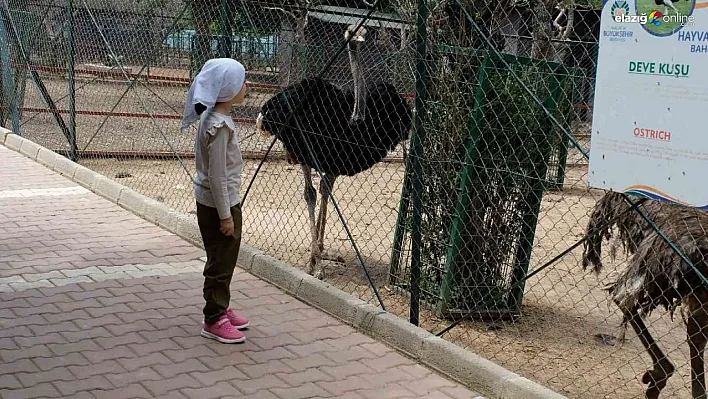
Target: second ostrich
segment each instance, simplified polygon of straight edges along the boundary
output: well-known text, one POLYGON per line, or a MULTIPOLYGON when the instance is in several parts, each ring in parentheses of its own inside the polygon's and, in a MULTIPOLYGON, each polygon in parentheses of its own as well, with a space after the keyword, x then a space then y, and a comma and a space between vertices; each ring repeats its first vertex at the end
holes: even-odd
POLYGON ((637 206, 658 228, 691 262, 694 267, 685 262, 649 224, 619 193, 608 192, 595 206, 587 226, 587 238, 583 258, 583 267, 592 266, 597 274, 602 269, 601 254, 602 240, 612 238, 612 232, 617 228, 619 240, 630 257, 628 266, 608 289, 613 301, 624 314, 623 325, 630 324, 653 361, 653 368, 643 375, 642 382, 648 385, 645 398, 658 398, 660 393, 675 370, 675 366, 661 350, 647 329, 642 318, 660 306, 673 313, 677 306, 682 305, 690 353, 692 398, 697 399, 706 399, 704 353, 708 337, 708 287, 702 282, 701 275, 708 278, 708 214, 697 209, 650 200, 637 206))
POLYGON ((305 180, 304 198, 307 205, 312 239, 309 267, 313 276, 323 278, 324 271, 322 267, 316 268, 323 256, 323 245, 328 197, 337 177, 342 175, 353 176, 371 167, 380 161, 401 142, 408 138, 412 122, 412 111, 403 97, 399 94, 394 86, 388 83, 366 84, 362 74, 359 50, 365 39, 366 29, 349 26, 345 32, 345 39, 349 40, 348 47, 354 86, 354 92, 344 91, 322 78, 307 78, 289 86, 266 102, 262 107, 256 123, 257 130, 265 137, 273 135, 281 141, 286 151, 288 163, 301 165, 305 180), (321 203, 319 213, 315 221, 316 191, 312 182, 312 168, 323 174, 320 184, 321 203))

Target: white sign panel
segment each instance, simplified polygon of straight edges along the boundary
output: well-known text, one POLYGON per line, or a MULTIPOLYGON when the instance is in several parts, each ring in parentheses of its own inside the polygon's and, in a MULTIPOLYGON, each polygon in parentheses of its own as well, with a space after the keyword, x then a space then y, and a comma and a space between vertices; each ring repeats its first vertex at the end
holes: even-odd
POLYGON ((708 209, 708 128, 702 122, 704 117, 708 118, 708 0, 605 0, 602 10, 588 180, 591 187, 607 189, 700 208, 708 209))

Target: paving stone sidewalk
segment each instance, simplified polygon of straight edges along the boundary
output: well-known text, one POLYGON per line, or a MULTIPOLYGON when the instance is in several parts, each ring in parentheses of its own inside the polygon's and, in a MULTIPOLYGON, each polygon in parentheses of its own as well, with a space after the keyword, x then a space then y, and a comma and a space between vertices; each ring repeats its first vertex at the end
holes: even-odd
POLYGON ((29 159, 0 145, 0 395, 3 399, 41 397, 104 398, 247 398, 270 399, 330 398, 478 398, 476 394, 418 364, 322 312, 303 303, 238 268, 232 286, 232 305, 253 320, 245 344, 223 345, 200 337, 202 250, 140 218, 29 159))

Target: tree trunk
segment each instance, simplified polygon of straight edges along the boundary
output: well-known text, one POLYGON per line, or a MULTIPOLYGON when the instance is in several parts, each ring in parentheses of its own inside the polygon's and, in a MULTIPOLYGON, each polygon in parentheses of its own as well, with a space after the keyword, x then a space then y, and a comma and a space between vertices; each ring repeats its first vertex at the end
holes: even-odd
POLYGON ((305 61, 308 59, 307 46, 307 42, 305 33, 307 24, 307 18, 306 11, 302 11, 298 16, 296 23, 295 37, 293 54, 294 54, 292 67, 293 67, 294 74, 298 79, 302 79, 306 77, 307 73, 305 65, 305 61))
POLYGON ((533 42, 532 57, 535 58, 545 60, 549 60, 553 59, 554 51, 552 44, 552 23, 551 25, 552 17, 549 9, 552 7, 543 0, 538 0, 533 8, 533 42))
POLYGON ((294 54, 293 49, 296 42, 296 34, 292 19, 283 17, 281 26, 280 41, 278 45, 278 58, 279 82, 281 86, 287 86, 291 83, 291 78, 294 54))
POLYGON ((304 78, 303 64, 306 57, 305 47, 306 41, 305 36, 305 32, 307 24, 307 10, 312 5, 310 0, 298 2, 298 9, 291 9, 284 5, 281 7, 268 7, 272 10, 280 11, 282 14, 280 41, 278 48, 278 56, 279 78, 281 85, 287 86, 292 82, 304 78))
POLYGON ((191 0, 190 3, 192 16, 195 29, 195 36, 194 40, 192 73, 195 76, 204 64, 211 56, 211 45, 209 25, 214 20, 215 14, 215 5, 213 1, 195 0, 191 0))

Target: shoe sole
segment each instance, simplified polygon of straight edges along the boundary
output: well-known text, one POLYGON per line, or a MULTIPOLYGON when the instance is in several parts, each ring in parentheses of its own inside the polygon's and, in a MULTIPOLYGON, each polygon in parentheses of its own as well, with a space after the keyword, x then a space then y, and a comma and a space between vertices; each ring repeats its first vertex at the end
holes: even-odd
POLYGON ((233 326, 235 327, 239 330, 247 329, 250 325, 250 322, 249 322, 244 325, 238 326, 233 326))
POLYGON ((237 343, 241 343, 245 341, 245 336, 241 338, 235 339, 227 339, 208 332, 204 330, 201 331, 201 336, 218 341, 222 343, 231 344, 237 343))
MULTIPOLYGON (((240 326, 236 326, 234 325, 238 330, 242 330, 248 328, 250 325, 250 321, 244 325, 240 326)), ((205 323, 204 319, 202 319, 202 325, 206 324, 205 323)))

